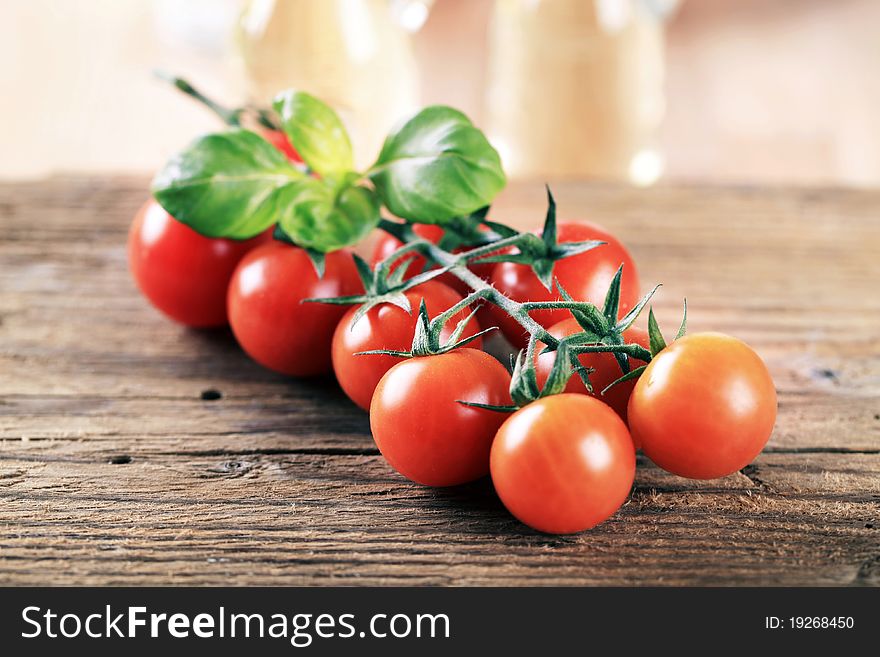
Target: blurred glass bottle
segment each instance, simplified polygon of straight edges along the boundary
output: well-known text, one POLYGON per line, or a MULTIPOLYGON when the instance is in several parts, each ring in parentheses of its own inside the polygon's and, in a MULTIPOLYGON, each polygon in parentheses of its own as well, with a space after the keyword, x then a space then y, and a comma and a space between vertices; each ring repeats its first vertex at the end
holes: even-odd
POLYGON ((283 88, 301 88, 325 100, 339 112, 351 134, 357 164, 364 168, 374 160, 388 131, 399 120, 416 110, 418 91, 415 65, 408 31, 419 29, 431 3, 421 0, 253 0, 246 4, 239 23, 238 43, 254 100, 265 102, 283 88))
POLYGON ((593 177, 629 180, 637 184, 651 184, 661 175, 664 161, 655 141, 665 111, 663 18, 675 7, 676 0, 497 0, 489 32, 489 80, 486 103, 488 134, 500 151, 509 175, 521 177, 593 177))

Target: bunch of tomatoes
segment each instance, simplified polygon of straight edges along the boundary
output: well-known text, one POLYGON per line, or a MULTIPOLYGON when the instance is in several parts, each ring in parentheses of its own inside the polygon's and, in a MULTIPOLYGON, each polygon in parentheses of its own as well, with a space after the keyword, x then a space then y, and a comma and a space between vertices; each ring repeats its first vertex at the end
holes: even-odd
MULTIPOLYGON (((295 377, 317 376, 332 370, 345 393, 369 414, 374 440, 389 464, 405 477, 426 486, 453 486, 491 475, 496 492, 513 515, 532 528, 553 534, 587 530, 611 516, 627 500, 633 485, 637 447, 659 466, 681 476, 704 479, 726 476, 744 467, 760 452, 772 432, 776 411, 776 390, 764 364, 754 351, 736 338, 714 333, 686 335, 657 351, 639 376, 611 385, 623 376, 619 360, 610 350, 579 354, 592 389, 580 377, 571 376, 558 394, 540 395, 511 413, 511 373, 499 360, 482 350, 483 323, 495 322, 512 345, 528 342, 528 332, 498 306, 484 305, 475 314, 469 306, 451 315, 439 334, 442 344, 453 334, 464 346, 408 358, 373 351, 408 353, 420 319, 420 306, 432 318, 464 302, 468 291, 451 269, 402 291, 409 307, 383 300, 367 310, 304 300, 362 295, 365 291, 354 255, 346 250, 328 254, 320 277, 305 251, 266 234, 242 242, 204 237, 177 221, 151 200, 136 216, 129 236, 129 260, 134 277, 146 297, 167 316, 190 327, 230 325, 243 350, 265 367, 295 377)), ((636 264, 619 239, 588 223, 560 223, 559 243, 597 239, 605 244, 556 262, 553 273, 558 284, 574 298, 600 304, 620 267, 619 311, 622 316, 640 302, 636 264)), ((515 262, 471 265, 472 272, 515 303, 559 300, 546 289, 529 266, 515 262)), ((530 312, 530 316, 559 341, 584 331, 572 313, 563 308, 530 312)), ((531 370, 540 388, 550 376, 558 353, 533 349, 531 370)), ((425 276, 425 257, 411 253, 393 264, 407 270, 402 277, 425 276)), ((375 246, 373 265, 392 255, 402 245, 393 235, 383 235, 375 246)), ((623 332, 624 343, 652 349, 650 332, 633 324, 623 332)), ((443 232, 434 226, 416 225, 414 231, 427 241, 439 241, 443 232)), ((632 369, 646 364, 635 358, 628 358, 632 369)))
MULTIPOLYGON (((668 345, 650 311, 646 325, 637 322, 654 291, 642 296, 637 267, 630 253, 614 235, 588 222, 556 222, 555 204, 548 191, 549 209, 542 229, 525 234, 486 219, 486 209, 441 225, 383 220, 369 263, 349 248, 321 254, 296 246, 278 226, 244 241, 207 237, 178 221, 152 199, 136 214, 127 245, 131 271, 143 294, 164 314, 188 327, 230 326, 243 350, 262 366, 292 377, 314 377, 332 372, 352 402, 369 412, 373 438, 388 463, 402 475, 422 485, 440 487, 460 485, 489 475, 506 509, 526 525, 547 533, 572 533, 591 528, 614 514, 632 493, 638 448, 659 467, 686 478, 711 479, 735 473, 756 457, 770 437, 776 418, 776 389, 766 366, 751 348, 735 338, 717 333, 686 334, 686 320, 668 345), (484 335, 497 328, 516 353, 510 368, 482 349, 484 335)), ((262 126, 263 136, 294 163, 304 165, 285 133, 270 128, 262 126)))

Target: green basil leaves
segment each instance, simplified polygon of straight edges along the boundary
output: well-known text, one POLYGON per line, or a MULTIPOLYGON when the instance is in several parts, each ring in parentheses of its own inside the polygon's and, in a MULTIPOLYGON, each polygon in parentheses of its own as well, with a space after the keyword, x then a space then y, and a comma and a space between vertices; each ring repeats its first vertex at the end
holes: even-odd
POLYGON ((506 180, 498 154, 480 130, 461 112, 445 106, 432 106, 421 111, 388 137, 369 175, 386 206, 395 215, 414 222, 443 224, 455 217, 469 214, 489 204, 505 185, 506 180))
POLYGON ((239 129, 200 137, 186 149, 172 158, 154 177, 152 188, 155 199, 173 216, 205 236, 244 239, 257 235, 276 222, 276 201, 279 191, 296 184, 306 175, 294 168, 284 155, 256 133, 239 129))
POLYGON ((329 177, 322 179, 306 178, 278 195, 276 207, 276 222, 297 245, 317 251, 327 253, 359 242, 379 223, 379 203, 372 190, 352 183, 358 174, 350 174, 339 179, 329 177))
POLYGON ((440 106, 426 108, 389 136, 375 164, 364 175, 355 171, 350 139, 338 115, 329 106, 305 92, 287 91, 276 97, 273 106, 290 141, 310 170, 301 170, 258 134, 241 128, 202 137, 172 159, 155 176, 152 187, 156 200, 173 216, 205 236, 244 239, 254 236, 276 223, 298 246, 325 253, 358 243, 378 224, 382 202, 393 214, 413 222, 444 223, 488 205, 506 182, 498 155, 481 132, 461 112, 440 106))
POLYGON ((352 150, 349 136, 341 120, 334 110, 318 99, 304 92, 289 90, 276 96, 273 107, 281 119, 284 131, 299 154, 310 168, 320 175, 348 172, 354 169, 352 150))

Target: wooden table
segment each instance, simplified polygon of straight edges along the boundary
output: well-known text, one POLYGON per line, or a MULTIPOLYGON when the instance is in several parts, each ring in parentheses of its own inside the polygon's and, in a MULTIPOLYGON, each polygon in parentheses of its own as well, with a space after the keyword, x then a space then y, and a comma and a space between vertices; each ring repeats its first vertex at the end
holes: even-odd
MULTIPOLYGON (((683 295, 689 297, 691 331, 714 329, 734 334, 751 343, 767 361, 778 385, 780 404, 776 430, 765 452, 742 472, 718 481, 696 482, 665 474, 640 457, 634 496, 612 519, 586 534, 553 538, 530 531, 504 512, 488 481, 450 490, 430 490, 409 483, 388 468, 370 438, 367 419, 329 381, 294 381, 261 369, 241 354, 228 331, 200 332, 183 329, 160 316, 137 293, 126 270, 125 240, 128 223, 145 196, 146 178, 62 178, 0 187, 0 584, 383 584, 423 585, 880 584, 880 193, 832 190, 767 190, 752 188, 661 188, 645 191, 581 184, 555 186, 562 216, 595 219, 619 234, 635 253, 644 283, 665 282, 655 304, 662 327, 674 332, 683 295)), ((531 184, 509 188, 497 202, 494 217, 523 227, 540 221, 544 208, 542 187, 531 184)))

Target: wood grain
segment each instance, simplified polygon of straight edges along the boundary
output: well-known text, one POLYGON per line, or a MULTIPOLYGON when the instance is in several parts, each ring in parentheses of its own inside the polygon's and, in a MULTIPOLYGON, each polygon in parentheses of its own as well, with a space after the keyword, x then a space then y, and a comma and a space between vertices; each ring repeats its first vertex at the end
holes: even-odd
MULTIPOLYGON (((570 182, 554 187, 562 217, 595 220, 620 235, 636 255, 644 285, 664 281, 655 306, 662 326, 674 331, 683 295, 688 295, 691 329, 728 331, 749 341, 766 358, 779 388, 780 416, 769 446, 753 465, 723 480, 696 483, 664 473, 642 459, 632 500, 608 522, 586 534, 555 538, 531 532, 507 515, 485 481, 448 491, 428 490, 406 482, 387 467, 372 443, 367 419, 328 380, 296 382, 263 370, 241 354, 228 331, 196 332, 177 327, 155 313, 137 293, 126 272, 124 244, 128 222, 145 196, 145 178, 58 178, 0 188, 0 584, 439 584, 443 585, 722 584, 880 584, 880 294, 880 192, 663 187, 645 191, 570 182), (201 399, 205 390, 220 391, 220 399, 201 399)), ((507 189, 495 206, 494 217, 524 227, 540 222, 544 205, 542 187, 535 183, 507 189)))

